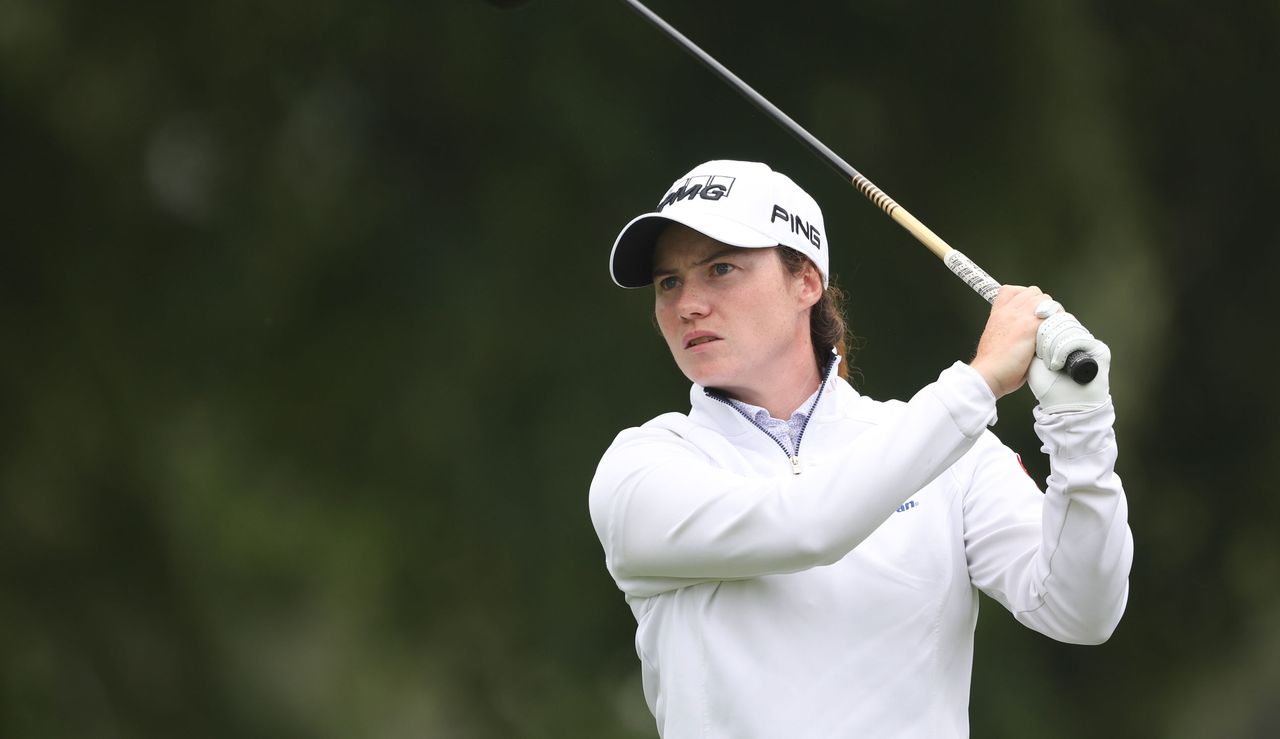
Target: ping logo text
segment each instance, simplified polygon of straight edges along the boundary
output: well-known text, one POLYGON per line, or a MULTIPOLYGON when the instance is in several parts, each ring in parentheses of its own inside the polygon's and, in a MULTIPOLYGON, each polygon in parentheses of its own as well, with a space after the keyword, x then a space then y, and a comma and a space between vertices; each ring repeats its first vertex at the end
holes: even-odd
POLYGON ((815 226, 806 222, 797 215, 789 214, 782 206, 775 204, 770 219, 771 223, 779 220, 788 221, 793 233, 802 234, 814 247, 821 248, 822 244, 821 233, 815 226))

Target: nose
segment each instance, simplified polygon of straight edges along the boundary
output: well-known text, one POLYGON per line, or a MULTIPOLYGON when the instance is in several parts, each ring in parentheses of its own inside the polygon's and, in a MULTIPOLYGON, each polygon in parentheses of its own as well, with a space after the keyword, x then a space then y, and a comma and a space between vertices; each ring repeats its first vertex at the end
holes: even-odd
POLYGON ((706 317, 710 311, 710 305, 703 292, 697 285, 687 283, 680 292, 676 307, 677 313, 682 320, 688 321, 706 317))

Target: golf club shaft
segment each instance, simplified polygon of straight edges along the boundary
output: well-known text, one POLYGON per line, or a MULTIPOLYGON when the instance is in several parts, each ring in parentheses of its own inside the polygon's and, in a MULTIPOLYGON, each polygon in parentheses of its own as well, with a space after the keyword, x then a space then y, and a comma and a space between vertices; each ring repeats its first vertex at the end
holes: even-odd
MULTIPOLYGON (((723 65, 640 2, 636 0, 623 0, 643 18, 682 47, 687 52, 777 123, 787 130, 883 211, 943 261, 946 266, 989 303, 994 301, 1001 285, 965 255, 952 247, 843 159, 723 65)), ((1097 364, 1084 351, 1076 351, 1067 358, 1066 371, 1077 383, 1086 384, 1097 374, 1097 364)))

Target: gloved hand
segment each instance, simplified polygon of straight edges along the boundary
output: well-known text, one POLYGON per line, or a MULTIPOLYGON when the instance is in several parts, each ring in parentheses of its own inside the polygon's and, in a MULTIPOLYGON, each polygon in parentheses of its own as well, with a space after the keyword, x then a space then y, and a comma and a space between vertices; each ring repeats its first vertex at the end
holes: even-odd
POLYGON ((1052 300, 1045 300, 1036 308, 1036 315, 1044 319, 1037 332, 1036 341, 1036 354, 1054 371, 1062 369, 1068 356, 1078 349, 1087 350, 1096 340, 1092 335, 1072 314, 1065 312, 1060 304, 1052 300))
POLYGON ((1070 344, 1070 348, 1063 351, 1056 371, 1040 355, 1032 359, 1028 374, 1028 384, 1044 412, 1051 413, 1075 412, 1092 410, 1105 402, 1109 395, 1109 370, 1111 355, 1109 347, 1084 331, 1086 338, 1078 339, 1070 344), (1068 354, 1078 349, 1086 351, 1098 364, 1098 375, 1088 384, 1079 385, 1061 369, 1068 354))

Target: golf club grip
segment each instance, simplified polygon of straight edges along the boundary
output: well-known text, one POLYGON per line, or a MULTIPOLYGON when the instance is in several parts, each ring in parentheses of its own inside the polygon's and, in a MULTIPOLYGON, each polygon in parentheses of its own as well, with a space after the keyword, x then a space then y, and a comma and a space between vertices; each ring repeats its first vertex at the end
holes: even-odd
MULTIPOLYGON (((943 262, 954 274, 990 303, 994 303, 1002 285, 961 252, 948 246, 920 224, 899 206, 892 216, 924 243, 929 244, 926 238, 936 239, 942 248, 946 249, 943 262)), ((1089 383, 1096 377, 1098 370, 1097 362, 1084 350, 1077 350, 1070 353, 1065 362, 1063 369, 1077 384, 1084 385, 1089 383)), ((931 250, 939 251, 930 246, 931 250)))
POLYGON ((1086 352, 1081 349, 1070 353, 1065 361, 1064 370, 1077 384, 1084 385, 1089 383, 1097 376, 1098 370, 1097 362, 1086 352))

